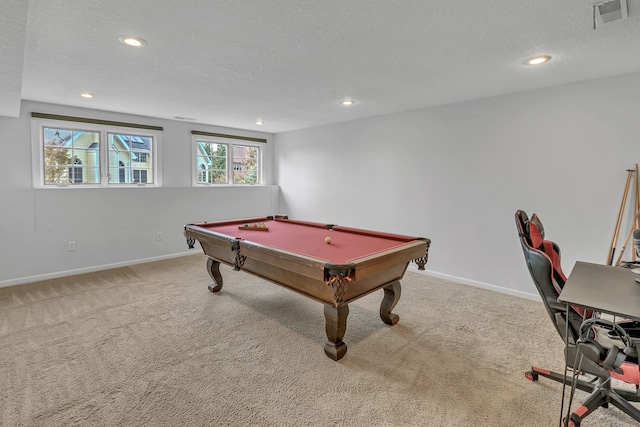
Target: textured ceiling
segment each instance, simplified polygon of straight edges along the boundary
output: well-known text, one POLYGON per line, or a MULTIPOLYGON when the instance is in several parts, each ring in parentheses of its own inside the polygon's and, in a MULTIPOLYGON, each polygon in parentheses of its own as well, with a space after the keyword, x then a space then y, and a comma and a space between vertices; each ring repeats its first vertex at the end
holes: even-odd
POLYGON ((630 17, 593 28, 593 0, 397 0, 187 0, 177 1, 132 0, 1 0, 0 5, 0 115, 18 116, 20 99, 31 100, 172 119, 178 117, 194 118, 196 122, 276 133, 297 129, 529 90, 631 72, 640 71, 640 0, 628 0, 630 17), (118 43, 120 35, 136 35, 149 43, 138 50, 118 43), (554 57, 550 63, 535 67, 522 65, 525 57, 544 53, 554 57), (357 104, 347 108, 338 105, 339 99, 352 97, 357 104), (78 96, 85 90, 96 95, 89 101, 78 96), (260 127, 254 123, 259 117, 266 122, 260 127))

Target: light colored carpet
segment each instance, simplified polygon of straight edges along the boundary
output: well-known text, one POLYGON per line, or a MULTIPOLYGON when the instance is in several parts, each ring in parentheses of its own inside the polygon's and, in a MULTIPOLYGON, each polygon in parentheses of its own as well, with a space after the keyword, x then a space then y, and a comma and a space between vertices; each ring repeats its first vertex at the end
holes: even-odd
MULTIPOLYGON (((533 364, 561 371, 563 345, 540 303, 449 282, 409 271, 403 280, 402 296, 394 311, 401 319, 393 328, 382 323, 378 314, 382 292, 376 292, 351 304, 345 339, 349 352, 337 363, 324 356, 324 318, 321 304, 250 275, 223 267, 224 287, 219 294, 210 294, 203 254, 0 289, 0 425, 5 426, 476 426, 558 426, 562 385, 546 380, 528 382, 523 374, 533 364)), ((583 426, 629 426, 637 424, 613 407, 599 410, 583 422, 583 426)), ((577 401, 587 395, 578 391, 577 401)))

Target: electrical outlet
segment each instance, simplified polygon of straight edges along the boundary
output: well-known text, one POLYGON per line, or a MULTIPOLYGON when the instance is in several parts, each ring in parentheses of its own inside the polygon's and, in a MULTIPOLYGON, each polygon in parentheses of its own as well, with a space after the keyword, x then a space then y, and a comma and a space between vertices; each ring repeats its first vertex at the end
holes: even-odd
POLYGON ((158 241, 162 241, 163 239, 163 237, 162 232, 157 232, 156 239, 158 241))
POLYGON ((76 251, 76 241, 69 241, 68 244, 68 250, 69 252, 73 252, 76 251))

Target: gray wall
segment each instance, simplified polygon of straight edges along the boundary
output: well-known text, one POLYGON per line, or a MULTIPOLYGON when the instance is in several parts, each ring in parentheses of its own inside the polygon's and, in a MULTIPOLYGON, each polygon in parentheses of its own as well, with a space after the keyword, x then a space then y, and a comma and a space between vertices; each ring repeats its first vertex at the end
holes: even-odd
POLYGON ((251 186, 191 188, 191 129, 265 138, 269 141, 263 147, 267 160, 273 162, 273 135, 191 123, 119 114, 23 101, 20 118, 0 117, 0 136, 3 164, 0 168, 0 287, 42 279, 174 256, 187 252, 183 231, 183 224, 221 219, 270 215, 278 212, 278 187, 273 185, 272 169, 266 170, 267 186, 251 186), (163 126, 162 152, 163 188, 49 189, 33 190, 31 175, 30 115, 32 111, 163 126), (76 241, 77 251, 68 252, 67 241, 76 241), (163 240, 155 240, 158 232, 162 232, 163 240))
MULTIPOLYGON (((547 237, 558 242, 562 249, 564 270, 568 273, 576 260, 605 263, 621 201, 628 170, 640 161, 640 73, 445 106, 290 132, 276 135, 276 181, 281 189, 280 210, 294 217, 353 226, 430 237, 433 241, 428 269, 431 273, 466 283, 536 299, 536 292, 528 275, 515 229, 514 216, 516 209, 539 213, 547 231, 547 237)), ((631 228, 630 222, 624 221, 619 247, 631 228)))

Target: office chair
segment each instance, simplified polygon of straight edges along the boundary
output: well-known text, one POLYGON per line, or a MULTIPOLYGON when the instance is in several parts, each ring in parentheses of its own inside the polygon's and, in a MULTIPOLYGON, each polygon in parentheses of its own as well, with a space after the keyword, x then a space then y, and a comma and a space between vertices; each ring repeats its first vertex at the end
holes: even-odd
POLYGON ((527 266, 534 283, 541 297, 547 312, 565 345, 565 362, 567 367, 583 375, 579 378, 570 376, 534 366, 525 375, 530 381, 538 381, 539 375, 565 384, 574 384, 577 389, 590 393, 589 397, 564 420, 564 425, 571 427, 579 427, 582 419, 601 406, 606 407, 611 403, 636 421, 640 421, 640 410, 628 402, 640 402, 640 369, 638 365, 638 349, 640 340, 633 340, 628 331, 637 332, 638 322, 627 322, 615 323, 599 318, 596 313, 573 306, 568 307, 557 301, 559 295, 567 279, 561 268, 560 250, 557 244, 549 240, 545 240, 544 228, 536 213, 530 219, 524 211, 518 210, 515 214, 516 225, 527 266), (636 386, 634 391, 611 387, 611 377, 636 386), (590 381, 584 380, 585 374, 595 377, 590 381))

